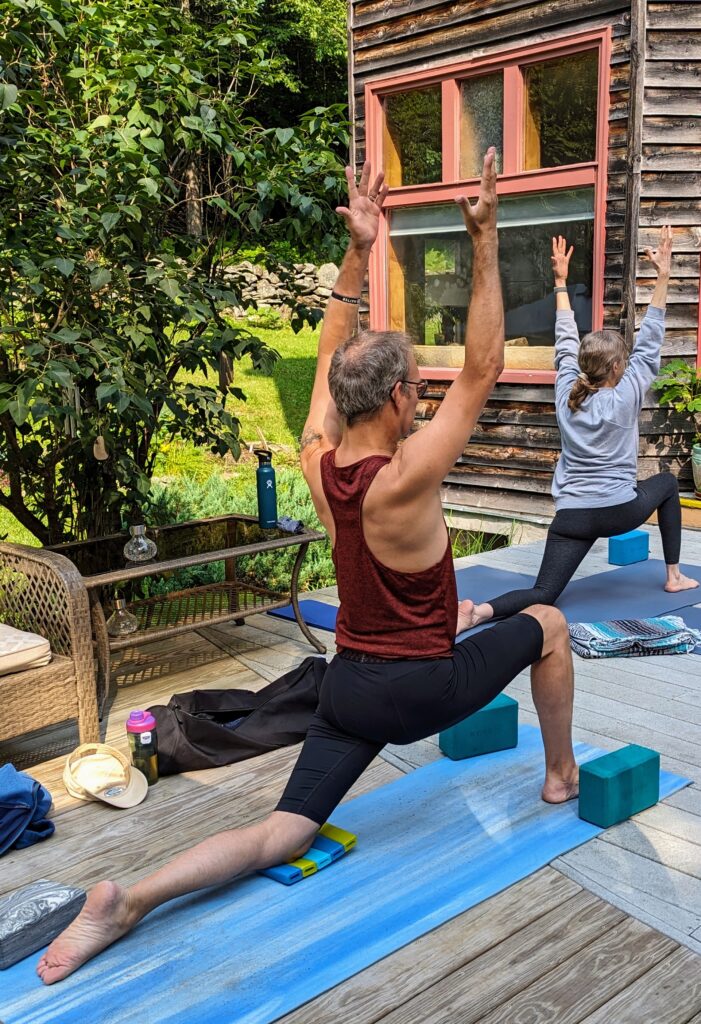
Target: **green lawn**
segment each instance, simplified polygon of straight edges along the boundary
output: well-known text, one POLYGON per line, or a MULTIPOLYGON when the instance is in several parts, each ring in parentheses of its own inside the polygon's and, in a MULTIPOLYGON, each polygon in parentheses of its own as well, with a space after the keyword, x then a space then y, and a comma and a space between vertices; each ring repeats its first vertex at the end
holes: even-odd
MULTIPOLYGON (((246 402, 227 401, 228 408, 240 421, 240 434, 242 447, 253 442, 257 447, 264 441, 276 450, 275 463, 281 465, 297 464, 298 444, 305 420, 314 377, 319 331, 306 328, 296 335, 288 326, 280 330, 254 329, 267 345, 279 352, 280 356, 271 375, 255 371, 248 356, 234 365, 234 384, 246 394, 246 402)), ((182 465, 189 454, 184 446, 167 456, 165 468, 168 472, 186 472, 202 478, 209 475, 205 467, 182 465)), ((193 379, 204 382, 205 374, 193 374, 193 379)), ((206 459, 216 465, 219 461, 206 459)))

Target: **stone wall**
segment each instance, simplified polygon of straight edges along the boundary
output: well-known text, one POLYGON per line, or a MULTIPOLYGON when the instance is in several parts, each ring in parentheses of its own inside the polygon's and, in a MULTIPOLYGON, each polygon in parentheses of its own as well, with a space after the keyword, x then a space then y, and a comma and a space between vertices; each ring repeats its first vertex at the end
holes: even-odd
POLYGON ((284 316, 292 305, 301 303, 311 308, 324 309, 338 275, 338 267, 331 262, 317 267, 311 263, 292 264, 288 270, 271 271, 260 265, 255 265, 248 260, 241 263, 225 268, 224 273, 230 285, 241 292, 241 307, 233 311, 235 315, 242 315, 248 306, 265 306, 275 308, 284 316))

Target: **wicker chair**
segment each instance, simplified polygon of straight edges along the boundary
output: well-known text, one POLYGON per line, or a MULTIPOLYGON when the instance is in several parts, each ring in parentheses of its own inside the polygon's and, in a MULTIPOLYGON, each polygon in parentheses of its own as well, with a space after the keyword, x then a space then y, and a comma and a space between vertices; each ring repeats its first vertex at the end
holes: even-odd
POLYGON ((53 658, 50 664, 42 668, 0 676, 0 741, 71 719, 77 719, 80 743, 100 741, 89 606, 87 591, 76 567, 64 556, 37 548, 0 543, 0 621, 40 634, 50 641, 53 658))

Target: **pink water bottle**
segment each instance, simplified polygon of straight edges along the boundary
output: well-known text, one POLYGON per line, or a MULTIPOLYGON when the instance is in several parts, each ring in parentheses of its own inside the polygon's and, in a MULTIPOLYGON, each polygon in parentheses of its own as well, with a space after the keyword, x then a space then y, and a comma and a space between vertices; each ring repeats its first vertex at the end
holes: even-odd
POLYGON ((130 713, 126 726, 130 748, 132 765, 145 775, 149 786, 155 784, 158 780, 156 720, 150 712, 142 710, 135 710, 130 713))

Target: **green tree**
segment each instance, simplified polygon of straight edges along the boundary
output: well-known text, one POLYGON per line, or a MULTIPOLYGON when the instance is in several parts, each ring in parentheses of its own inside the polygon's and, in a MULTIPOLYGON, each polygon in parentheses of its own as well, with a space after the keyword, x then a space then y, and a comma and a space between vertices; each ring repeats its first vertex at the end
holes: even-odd
POLYGON ((335 215, 343 169, 337 154, 348 142, 341 109, 314 109, 295 126, 264 127, 249 113, 257 88, 284 80, 284 65, 265 46, 256 0, 212 4, 202 18, 160 0, 5 0, 0 15, 0 502, 43 543, 110 532, 147 500, 158 440, 179 436, 220 454, 238 454, 238 421, 230 406, 245 396, 230 383, 233 362, 249 353, 257 367, 269 368, 276 355, 253 334, 225 318, 239 296, 221 272, 224 255, 247 244, 281 238, 337 255, 335 215), (187 172, 195 163, 199 170, 200 238, 186 232, 187 172), (218 387, 193 384, 182 371, 223 369, 218 387))

